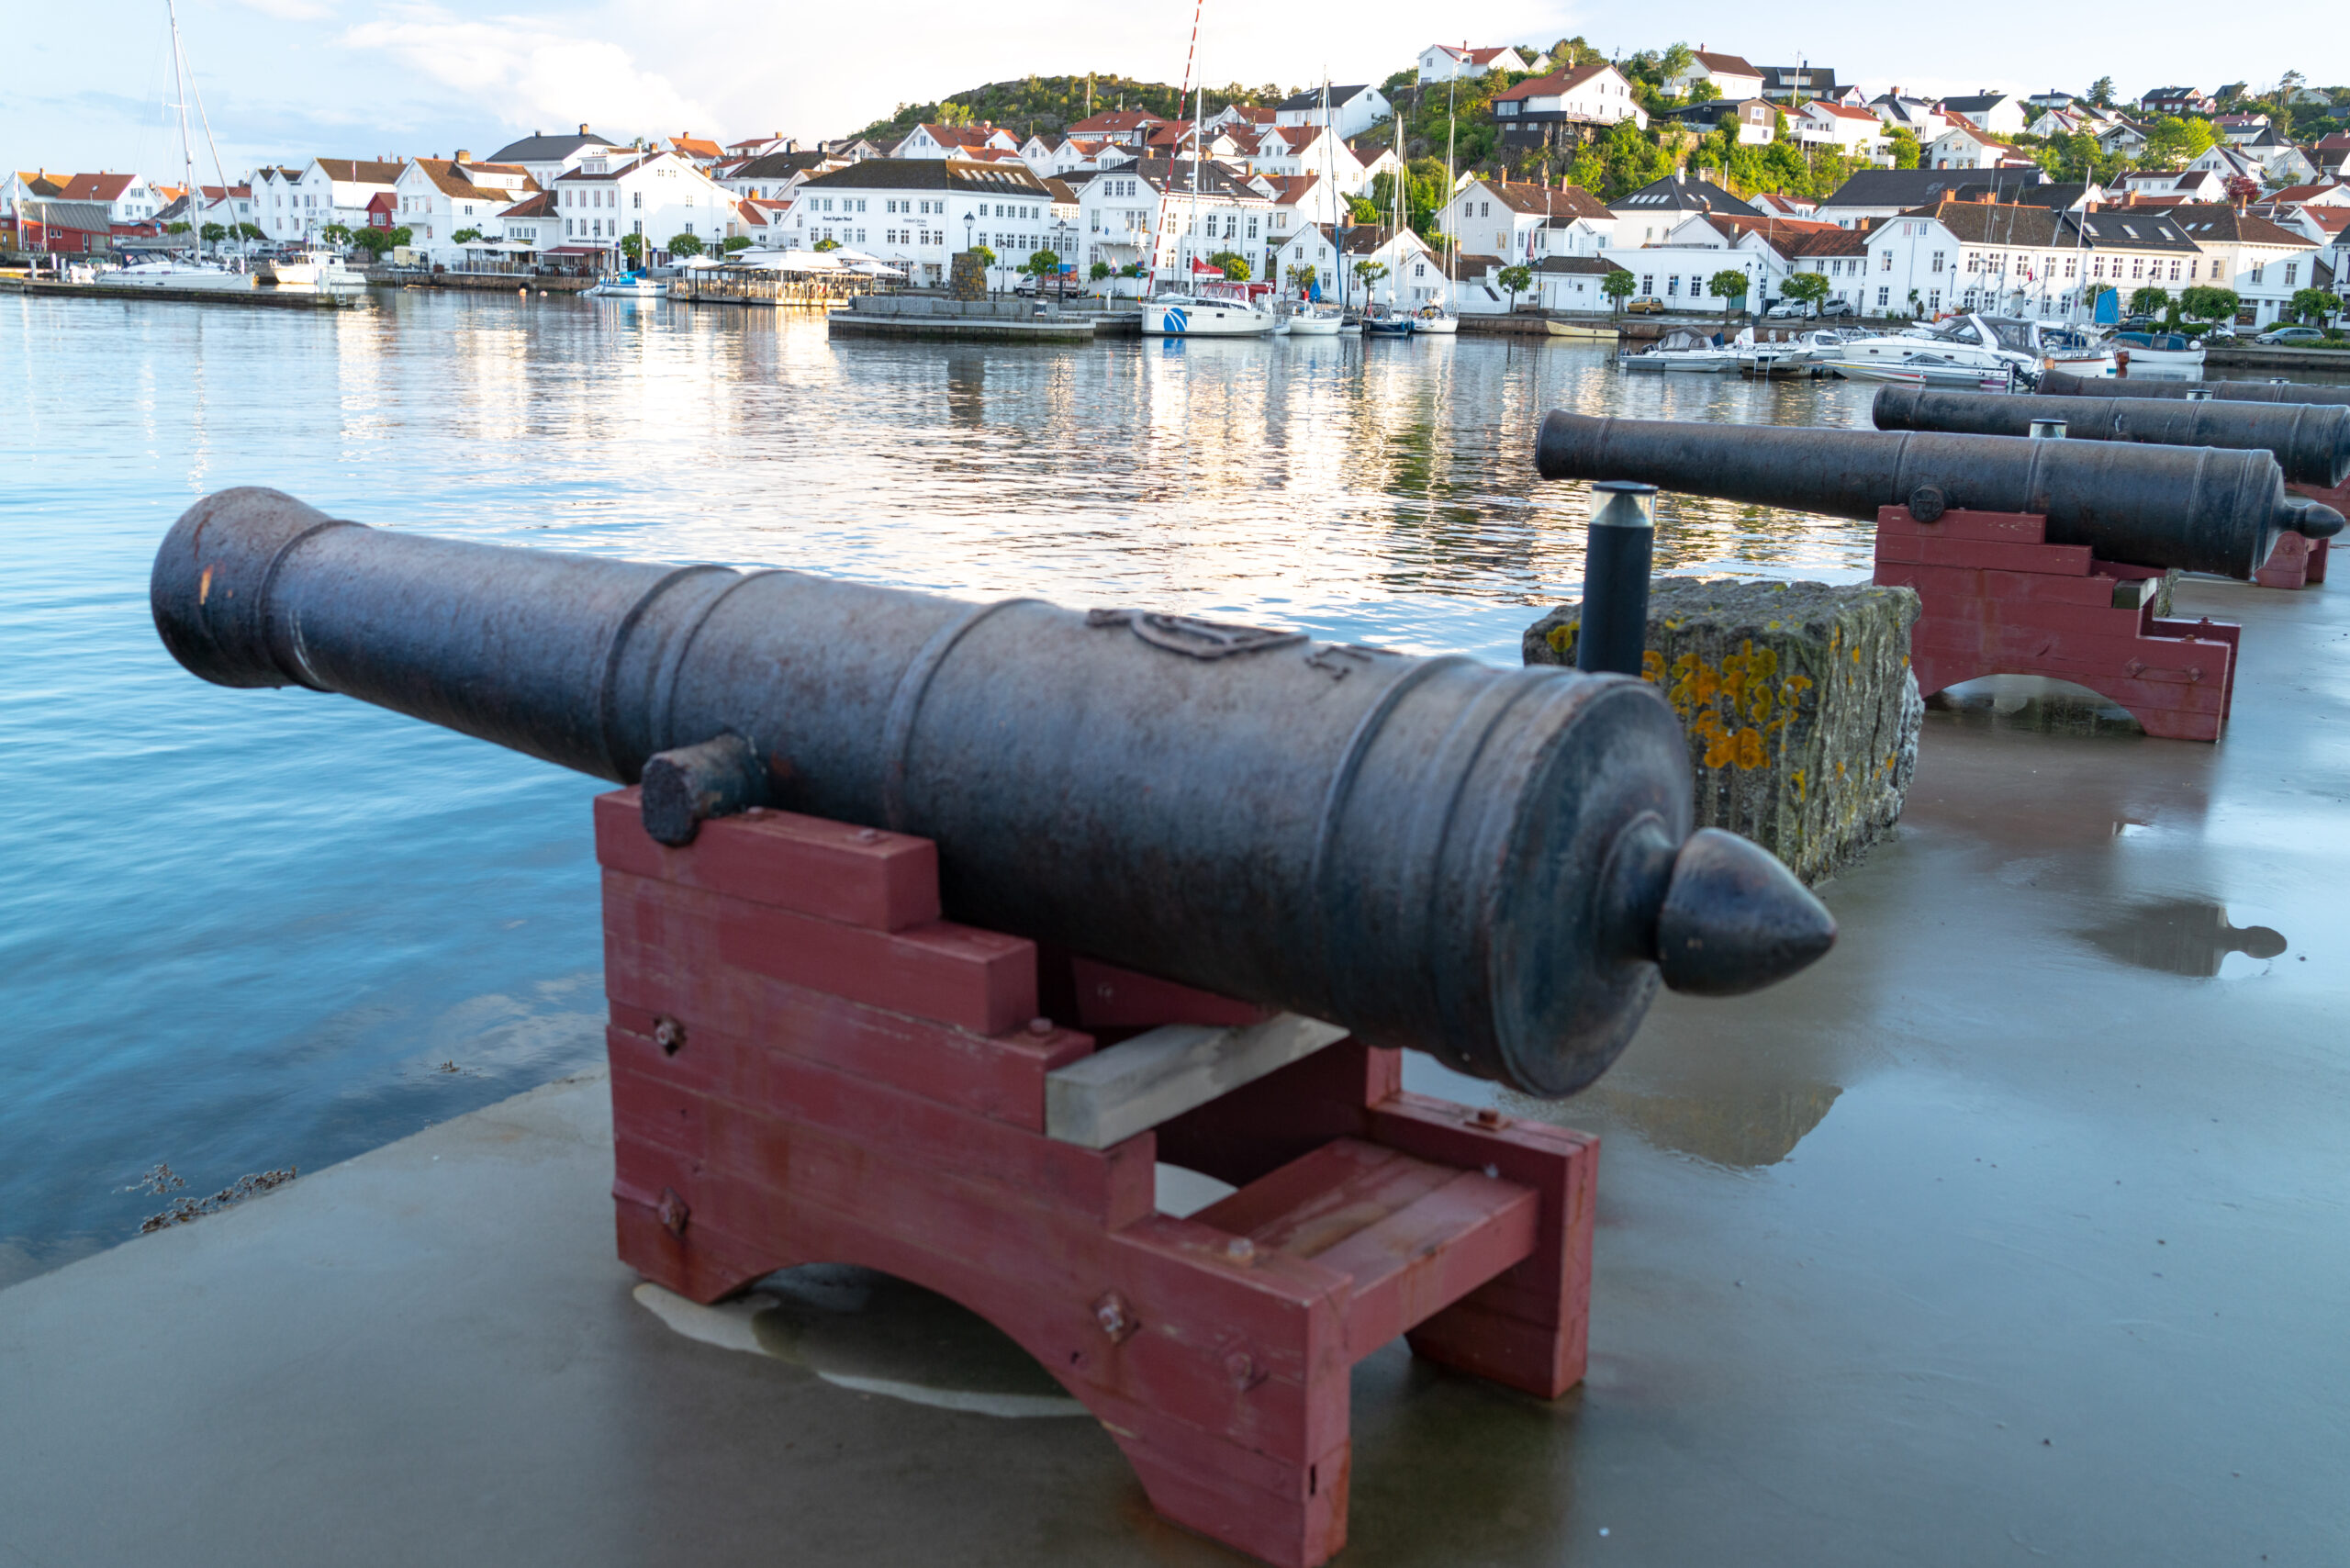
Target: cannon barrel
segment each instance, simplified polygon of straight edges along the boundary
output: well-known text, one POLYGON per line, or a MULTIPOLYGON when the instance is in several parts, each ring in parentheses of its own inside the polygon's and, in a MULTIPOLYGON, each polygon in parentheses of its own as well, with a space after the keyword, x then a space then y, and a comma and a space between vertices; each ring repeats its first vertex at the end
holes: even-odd
POLYGON ((1633 479, 1677 491, 1870 521, 1885 507, 1905 505, 1926 522, 1953 509, 2040 514, 2050 543, 2086 545, 2109 561, 2249 578, 2266 561, 2280 532, 2320 537, 2340 531, 2339 513, 2284 494, 2282 472, 2269 453, 2000 437, 1607 419, 1554 411, 1546 417, 1538 440, 1537 465, 1546 478, 1633 479))
POLYGON ((2268 403, 2305 403, 2322 405, 2350 405, 2350 386, 2277 381, 2191 382, 2121 377, 2087 377, 2052 369, 2044 374, 2036 389, 2042 396, 2192 400, 2197 393, 2207 394, 2212 400, 2268 403))
POLYGON ((2041 396, 1929 389, 1921 386, 1886 386, 1874 397, 1872 420, 1878 430, 2027 437, 2035 420, 2064 420, 2070 439, 2269 452, 2277 458, 2286 480, 2323 487, 2338 486, 2350 476, 2350 406, 2041 396))
POLYGON ((386 532, 331 519, 277 491, 245 487, 203 498, 168 533, 151 573, 151 605, 164 644, 189 671, 228 687, 300 685, 354 697, 617 782, 644 780, 649 827, 657 774, 669 801, 722 796, 935 839, 947 915, 1194 986, 1341 1024, 1367 1041, 1426 1049, 1456 1069, 1553 1097, 1593 1081, 1628 1043, 1657 987, 1733 995, 1801 969, 1834 939, 1830 915, 1769 854, 1734 834, 1690 830, 1692 786, 1680 722, 1655 688, 1635 678, 1412 656, 1124 610, 1074 612, 1026 599, 977 604, 792 572, 643 565, 386 532), (731 767, 742 764, 724 789, 678 790, 676 779, 731 767))

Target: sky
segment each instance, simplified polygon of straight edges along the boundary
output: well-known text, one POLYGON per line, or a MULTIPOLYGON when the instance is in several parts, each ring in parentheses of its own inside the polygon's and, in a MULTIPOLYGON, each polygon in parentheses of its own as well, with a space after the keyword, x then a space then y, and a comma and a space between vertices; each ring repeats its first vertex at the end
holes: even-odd
MULTIPOLYGON (((990 22, 960 0, 897 0, 885 10, 834 6, 745 7, 737 0, 667 0, 661 5, 499 0, 462 11, 424 0, 181 0, 181 32, 221 162, 234 179, 263 162, 302 163, 313 156, 488 154, 515 136, 588 125, 618 140, 690 133, 726 141, 775 132, 809 141, 847 133, 909 104, 1012 76, 1100 71, 1170 83, 1182 80, 1192 15, 1182 3, 1062 8, 1046 28, 990 22)), ((1923 95, 2085 87, 2107 74, 2126 95, 2183 80, 2208 90, 2232 79, 2267 84, 2292 68, 2319 86, 2350 80, 2350 32, 2320 0, 2279 0, 2254 28, 2211 28, 2207 7, 2177 0, 2143 0, 2121 26, 2109 6, 2065 4, 2035 10, 2028 45, 2014 26, 1982 27, 1979 13, 1953 13, 1954 25, 1833 28, 1830 12, 1793 31, 1769 7, 1687 0, 1662 25, 1644 8, 1519 0, 1468 0, 1446 12, 1460 39, 1430 39, 1425 6, 1356 0, 1335 30, 1317 6, 1286 17, 1269 6, 1204 0, 1199 69, 1211 84, 1382 81, 1435 41, 1540 43, 1578 33, 1611 54, 1684 41, 1772 65, 1807 57, 1874 92, 1894 84, 1923 95)), ((126 171, 175 179, 181 162, 164 0, 88 0, 38 25, 11 29, 9 71, 0 74, 0 168, 126 171)), ((196 127, 199 178, 213 183, 212 158, 196 127)))

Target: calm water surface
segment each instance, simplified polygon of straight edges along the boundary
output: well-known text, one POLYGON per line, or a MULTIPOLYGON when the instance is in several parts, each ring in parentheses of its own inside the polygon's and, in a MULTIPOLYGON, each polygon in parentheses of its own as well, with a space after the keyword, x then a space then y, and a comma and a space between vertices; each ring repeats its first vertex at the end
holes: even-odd
MULTIPOLYGON (((15 1025, 0 1040, 0 1284, 122 1238, 161 1202, 128 1188, 162 1161, 202 1193, 268 1167, 318 1168, 600 1058, 598 909, 586 803, 600 783, 345 700, 302 692, 229 692, 185 676, 157 644, 144 599, 159 537, 197 495, 238 484, 274 485, 336 514, 394 527, 640 558, 789 566, 957 595, 1141 605, 1300 627, 1320 635, 1516 663, 1520 628, 1579 582, 1583 487, 1538 481, 1530 442, 1547 409, 1783 423, 1866 423, 1865 386, 1618 375, 1597 348, 1484 342, 1109 342, 1080 351, 828 342, 820 320, 718 308, 404 294, 332 319, 223 308, 0 298, 0 368, 14 410, 0 438, 0 621, 7 659, 0 700, 0 993, 15 1025)), ((1658 541, 1664 569, 1851 578, 1866 570, 1870 533, 1862 524, 1668 498, 1658 541)))

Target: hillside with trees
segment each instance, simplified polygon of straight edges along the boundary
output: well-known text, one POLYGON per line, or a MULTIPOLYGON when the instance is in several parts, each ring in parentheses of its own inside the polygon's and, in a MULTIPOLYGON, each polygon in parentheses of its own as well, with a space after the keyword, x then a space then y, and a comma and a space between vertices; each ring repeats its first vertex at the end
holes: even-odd
MULTIPOLYGON (((1182 89, 1171 84, 1143 82, 1108 73, 1070 76, 1026 76, 957 92, 934 102, 899 105, 891 116, 865 127, 856 134, 883 145, 896 141, 921 123, 957 125, 986 122, 1005 127, 1022 135, 1058 131, 1094 114, 1114 109, 1140 109, 1169 118, 1188 117, 1191 103, 1177 106, 1182 89)), ((1237 83, 1205 88, 1205 110, 1211 117, 1230 104, 1256 105, 1276 102, 1294 91, 1270 84, 1252 87, 1237 83)))

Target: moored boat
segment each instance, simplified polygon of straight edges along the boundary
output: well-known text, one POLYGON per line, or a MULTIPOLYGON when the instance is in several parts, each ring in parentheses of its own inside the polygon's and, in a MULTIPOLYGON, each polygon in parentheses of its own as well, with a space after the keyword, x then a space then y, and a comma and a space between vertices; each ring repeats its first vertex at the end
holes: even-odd
POLYGON ((642 273, 630 273, 600 280, 585 291, 587 295, 606 297, 638 298, 666 298, 670 289, 667 280, 650 277, 642 273))
POLYGON ((1422 308, 1414 317, 1416 334, 1457 335, 1459 323, 1457 318, 1447 313, 1438 306, 1431 304, 1422 308))
POLYGON ((176 259, 169 259, 139 263, 99 274, 99 281, 106 285, 223 291, 249 291, 253 286, 252 276, 214 263, 176 259))
POLYGON ((2114 357, 2117 375, 2150 375, 2170 379, 2201 379, 2206 352, 2200 342, 2181 333, 2127 331, 2115 333, 2106 343, 2114 357))
POLYGON ((1304 309, 1292 313, 1287 319, 1289 334, 1294 336, 1337 336, 1343 326, 1343 312, 1332 309, 1304 309))
POLYGON ((1192 294, 1163 293, 1142 303, 1141 334, 1147 337, 1257 337, 1271 335, 1277 323, 1272 311, 1242 297, 1203 291, 1192 294))
POLYGON ((1644 352, 1619 352, 1616 361, 1621 368, 1636 370, 1718 374, 1740 367, 1740 350, 1716 344, 1711 337, 1690 330, 1674 330, 1664 334, 1644 352))

